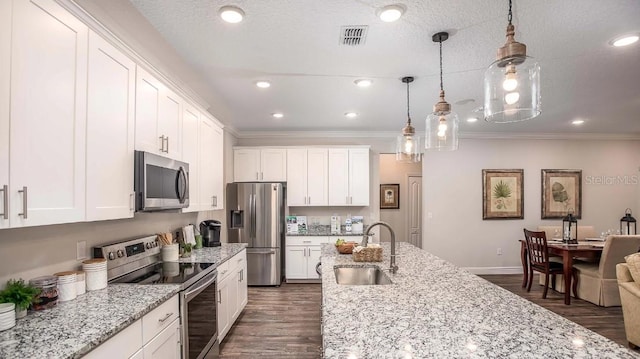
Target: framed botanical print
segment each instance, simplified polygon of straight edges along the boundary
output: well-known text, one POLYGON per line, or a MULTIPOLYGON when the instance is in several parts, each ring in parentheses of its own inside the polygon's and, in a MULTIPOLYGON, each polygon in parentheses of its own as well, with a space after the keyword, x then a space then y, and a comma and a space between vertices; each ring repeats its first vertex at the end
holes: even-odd
POLYGON ((541 219, 561 219, 571 212, 577 219, 581 219, 581 211, 582 203, 581 199, 582 191, 581 185, 582 171, 578 170, 548 169, 541 169, 541 176, 542 197, 541 206, 541 219))
POLYGON ((380 209, 399 209, 399 184, 380 184, 380 209))
POLYGON ((524 198, 523 169, 482 169, 482 175, 483 197, 483 219, 524 219, 524 198))

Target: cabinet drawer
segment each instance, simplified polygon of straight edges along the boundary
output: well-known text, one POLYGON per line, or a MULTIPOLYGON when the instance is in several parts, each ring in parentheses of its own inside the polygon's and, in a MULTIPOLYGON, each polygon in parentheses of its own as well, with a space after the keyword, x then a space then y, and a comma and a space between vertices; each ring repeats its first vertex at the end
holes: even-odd
POLYGON ((230 260, 226 260, 226 261, 218 265, 217 270, 218 274, 217 275, 217 282, 219 283, 227 277, 232 271, 230 267, 230 260))
POLYGON ((235 255, 228 261, 230 262, 229 266, 234 268, 230 268, 232 272, 236 272, 243 268, 246 261, 246 251, 244 250, 239 253, 235 255))
POLYGON ((319 245, 323 243, 328 243, 328 237, 322 236, 290 236, 286 238, 286 245, 306 245, 304 246, 313 245, 319 245))
POLYGON ((141 320, 138 320, 133 323, 117 334, 87 354, 84 358, 91 359, 109 359, 117 357, 118 358, 128 358, 134 355, 143 345, 142 332, 142 325, 141 320))
POLYGON ((142 322, 143 342, 147 343, 155 336, 172 323, 176 319, 179 317, 178 295, 176 295, 143 317, 142 322))

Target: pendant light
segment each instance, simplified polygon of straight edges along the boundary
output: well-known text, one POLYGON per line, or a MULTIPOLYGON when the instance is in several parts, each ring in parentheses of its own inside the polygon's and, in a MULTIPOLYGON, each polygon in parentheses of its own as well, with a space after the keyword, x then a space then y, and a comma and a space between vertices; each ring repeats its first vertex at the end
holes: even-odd
POLYGON ((538 64, 533 58, 526 55, 526 45, 514 40, 515 28, 512 22, 512 1, 509 0, 508 24, 506 34, 506 43, 498 50, 496 59, 485 72, 484 79, 484 117, 487 122, 503 123, 523 121, 534 118, 541 113, 540 88, 540 68, 538 64))
POLYGON ((414 81, 414 77, 402 77, 402 82, 406 84, 407 92, 407 124, 402 130, 402 135, 397 136, 396 149, 396 160, 403 162, 420 162, 422 157, 420 142, 420 136, 415 134, 415 129, 411 124, 409 100, 409 84, 414 81))
POLYGON ((426 150, 435 151, 449 151, 458 149, 458 130, 459 122, 457 114, 451 112, 451 105, 445 101, 445 93, 443 88, 442 43, 448 39, 449 35, 447 32, 440 32, 432 35, 432 40, 439 43, 440 51, 440 100, 434 106, 433 113, 429 114, 426 120, 426 131, 425 146, 426 150))

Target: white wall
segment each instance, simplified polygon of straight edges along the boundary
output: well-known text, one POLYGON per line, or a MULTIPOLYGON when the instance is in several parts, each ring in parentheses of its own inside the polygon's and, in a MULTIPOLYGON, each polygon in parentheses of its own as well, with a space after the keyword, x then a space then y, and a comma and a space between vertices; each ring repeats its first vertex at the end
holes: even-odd
POLYGON ((510 269, 516 273, 520 268, 519 239, 523 238, 523 228, 535 229, 539 224, 552 225, 561 224, 561 220, 541 220, 541 169, 581 169, 583 178, 582 215, 579 225, 593 225, 599 234, 602 230, 619 228, 619 220, 628 206, 640 215, 640 184, 638 186, 640 141, 550 140, 494 140, 466 139, 461 141, 459 151, 426 154, 423 163, 423 234, 423 248, 459 266, 471 268, 476 272, 489 273, 495 270, 502 271, 510 269), (482 169, 506 169, 524 168, 524 220, 482 220, 482 169), (635 184, 589 184, 588 176, 626 176, 635 184), (497 248, 502 248, 503 255, 497 256, 497 248))

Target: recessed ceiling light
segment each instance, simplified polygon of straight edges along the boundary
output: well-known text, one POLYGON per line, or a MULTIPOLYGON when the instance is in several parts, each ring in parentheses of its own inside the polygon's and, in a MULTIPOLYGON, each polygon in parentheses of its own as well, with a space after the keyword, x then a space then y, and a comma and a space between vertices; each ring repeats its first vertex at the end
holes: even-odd
POLYGON ((640 38, 639 34, 633 34, 631 35, 626 35, 618 37, 609 42, 611 43, 610 44, 616 47, 622 47, 630 45, 636 43, 640 38))
POLYGON ((573 120, 572 123, 574 125, 580 125, 584 124, 585 121, 581 119, 575 119, 577 120, 573 120))
POLYGON ((254 84, 258 87, 261 88, 269 88, 271 86, 270 82, 266 81, 258 81, 254 84))
POLYGON ((242 21, 244 16, 244 11, 238 7, 234 6, 224 6, 219 9, 219 14, 221 18, 225 21, 229 23, 238 23, 242 21))
POLYGON ((476 117, 469 117, 467 120, 468 123, 473 123, 478 121, 478 118, 476 117))
POLYGON ((358 116, 358 113, 352 112, 348 112, 344 114, 347 118, 354 118, 358 116))
POLYGON ((282 118, 284 117, 283 113, 274 113, 273 112, 272 117, 277 118, 282 118))
POLYGON ((362 88, 371 86, 371 85, 373 81, 368 79, 358 79, 353 82, 359 87, 363 87, 362 88))
POLYGON ((385 22, 393 22, 398 20, 402 16, 406 9, 404 5, 400 4, 392 4, 394 5, 389 5, 382 8, 378 10, 378 15, 381 20, 385 22))

